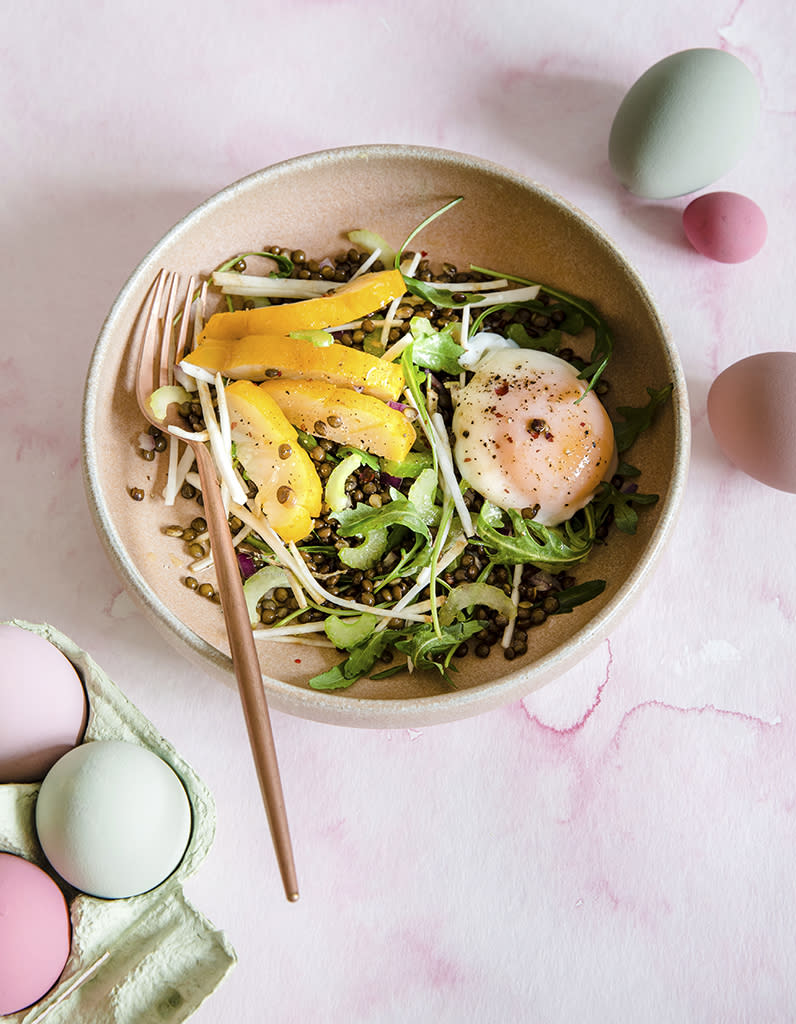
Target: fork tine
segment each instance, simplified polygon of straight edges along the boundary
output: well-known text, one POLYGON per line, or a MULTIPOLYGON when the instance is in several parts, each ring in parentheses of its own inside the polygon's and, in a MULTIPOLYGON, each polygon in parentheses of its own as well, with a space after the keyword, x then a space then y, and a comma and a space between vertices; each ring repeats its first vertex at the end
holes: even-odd
POLYGON ((166 307, 160 336, 161 342, 157 357, 155 374, 156 378, 156 387, 167 385, 171 383, 170 371, 173 336, 173 328, 180 282, 180 275, 176 272, 172 272, 166 307))
POLYGON ((173 366, 177 366, 184 356, 186 350, 191 310, 194 300, 194 294, 196 287, 196 279, 195 275, 191 275, 188 282, 188 287, 184 304, 181 316, 179 334, 173 357, 173 366))
POLYGON ((153 390, 153 377, 151 368, 145 383, 144 374, 144 367, 151 367, 155 346, 159 333, 158 327, 159 311, 161 306, 164 287, 170 275, 165 270, 161 270, 156 279, 154 288, 151 292, 146 308, 145 326, 138 356, 135 381, 136 397, 140 408, 146 412, 148 399, 153 390))

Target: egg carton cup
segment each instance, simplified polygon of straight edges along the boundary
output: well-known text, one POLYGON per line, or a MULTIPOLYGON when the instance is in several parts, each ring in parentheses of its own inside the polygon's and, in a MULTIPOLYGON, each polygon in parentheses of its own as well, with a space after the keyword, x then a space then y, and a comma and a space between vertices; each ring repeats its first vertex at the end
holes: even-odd
POLYGON ((229 941, 186 898, 182 886, 197 870, 212 844, 215 832, 215 805, 208 789, 192 769, 123 694, 88 654, 50 625, 11 619, 9 623, 40 635, 62 652, 78 672, 88 696, 89 716, 83 741, 118 740, 139 744, 155 753, 175 771, 186 789, 192 812, 192 835, 182 860, 173 873, 155 889, 131 898, 103 899, 84 894, 65 883, 50 867, 36 838, 35 809, 40 783, 0 784, 0 850, 24 857, 47 871, 59 884, 69 904, 72 927, 71 953, 59 981, 47 995, 29 1008, 1 1017, 2 1024, 40 1024, 176 1024, 187 1019, 219 985, 237 960, 229 941))

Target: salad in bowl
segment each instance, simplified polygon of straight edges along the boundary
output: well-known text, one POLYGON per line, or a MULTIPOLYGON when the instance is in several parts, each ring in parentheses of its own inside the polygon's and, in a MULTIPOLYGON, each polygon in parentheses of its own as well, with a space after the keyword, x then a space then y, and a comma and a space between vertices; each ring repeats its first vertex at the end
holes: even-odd
MULTIPOLYGON (((641 284, 613 250, 608 265, 627 285, 626 306, 616 318, 617 282, 608 280, 602 295, 572 272, 571 259, 533 261, 513 243, 502 253, 484 219, 483 176, 508 174, 440 151, 421 151, 447 185, 468 184, 447 197, 440 188, 421 198, 422 215, 408 223, 404 211, 373 208, 369 222, 336 220, 312 236, 286 223, 255 245, 235 245, 197 263, 193 252, 183 253, 182 265, 202 278, 191 305, 191 348, 174 362, 170 383, 152 396, 155 414, 174 402, 211 451, 221 484, 270 702, 309 717, 366 725, 456 718, 529 690, 579 657, 604 631, 648 567, 668 527, 679 487, 671 472, 682 453, 682 383, 678 364, 641 284), (634 339, 626 315, 640 302, 643 314, 634 339)), ((125 480, 124 527, 157 546, 158 567, 148 567, 181 623, 200 623, 223 659, 223 628, 196 467, 178 429, 133 427, 133 410, 126 410, 127 443, 146 472, 146 486, 125 480)), ((372 170, 388 173, 382 158, 405 158, 404 147, 366 147, 372 170)), ((611 245, 575 213, 563 210, 570 237, 573 219, 598 251, 611 245)), ((544 211, 562 214, 555 199, 543 193, 544 211)), ((144 602, 163 625, 160 598, 144 602)), ((349 152, 336 150, 335 156, 350 172, 349 152)), ((138 294, 147 289, 143 268, 138 269, 138 294)), ((513 185, 526 195, 535 188, 520 180, 513 185)), ((165 251, 148 262, 166 264, 165 251)))

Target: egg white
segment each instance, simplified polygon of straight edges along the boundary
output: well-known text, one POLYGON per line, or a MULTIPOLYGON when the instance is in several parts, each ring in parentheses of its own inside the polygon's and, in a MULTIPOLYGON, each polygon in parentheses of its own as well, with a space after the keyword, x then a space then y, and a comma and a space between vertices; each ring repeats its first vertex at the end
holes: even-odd
POLYGON ((519 349, 494 350, 479 362, 471 380, 459 391, 453 421, 455 439, 454 454, 457 466, 465 482, 490 502, 503 509, 536 509, 534 520, 549 527, 564 522, 591 500, 602 481, 612 476, 618 463, 612 422, 598 397, 592 391, 583 398, 587 386, 570 363, 550 353, 519 349))

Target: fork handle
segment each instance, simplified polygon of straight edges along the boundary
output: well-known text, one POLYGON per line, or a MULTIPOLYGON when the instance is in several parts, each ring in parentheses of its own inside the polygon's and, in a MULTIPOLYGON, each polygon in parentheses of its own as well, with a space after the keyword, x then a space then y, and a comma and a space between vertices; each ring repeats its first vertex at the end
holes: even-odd
POLYGON ((279 770, 267 702, 248 611, 244 597, 237 557, 234 548, 212 458, 202 442, 190 442, 195 455, 203 494, 204 508, 231 654, 250 743, 277 859, 286 896, 292 903, 298 899, 298 886, 279 770))

